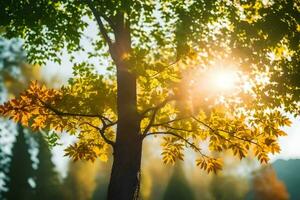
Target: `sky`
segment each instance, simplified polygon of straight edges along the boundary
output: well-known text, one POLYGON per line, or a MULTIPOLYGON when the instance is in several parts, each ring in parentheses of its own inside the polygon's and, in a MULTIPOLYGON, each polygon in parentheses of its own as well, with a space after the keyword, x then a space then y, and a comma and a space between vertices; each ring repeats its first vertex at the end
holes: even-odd
POLYGON ((291 116, 290 116, 292 123, 291 127, 286 127, 282 129, 289 135, 282 137, 279 138, 279 142, 281 147, 281 151, 280 153, 273 156, 271 156, 272 160, 277 159, 283 159, 296 158, 300 158, 300 144, 299 146, 300 138, 300 133, 299 135, 300 129, 300 120, 299 118, 295 118, 291 116))

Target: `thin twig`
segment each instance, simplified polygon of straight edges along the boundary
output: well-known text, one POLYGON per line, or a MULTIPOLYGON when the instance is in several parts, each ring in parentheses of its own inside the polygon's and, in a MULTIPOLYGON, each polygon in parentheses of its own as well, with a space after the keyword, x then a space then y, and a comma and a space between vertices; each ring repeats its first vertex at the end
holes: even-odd
POLYGON ((107 138, 105 135, 105 129, 107 128, 102 127, 104 128, 100 128, 88 122, 84 122, 79 125, 87 124, 92 127, 98 130, 101 136, 106 143, 112 145, 110 146, 114 147, 115 143, 107 138))
POLYGON ((167 121, 155 124, 151 125, 154 127, 155 126, 161 126, 165 125, 178 121, 186 119, 190 117, 191 116, 184 116, 186 117, 182 117, 176 118, 172 120, 167 121))
MULTIPOLYGON (((92 0, 85 0, 88 6, 91 10, 96 20, 99 27, 101 33, 103 37, 107 43, 111 51, 112 49, 113 51, 113 43, 108 35, 106 28, 105 28, 103 23, 101 19, 101 16, 96 9, 93 4, 92 0)), ((110 23, 109 20, 108 22, 110 23)))
POLYGON ((94 128, 96 128, 100 133, 100 134, 104 140, 104 141, 113 146, 114 146, 114 142, 108 139, 105 135, 105 130, 109 127, 114 125, 118 122, 113 122, 109 119, 108 118, 98 114, 88 114, 72 113, 64 112, 60 111, 55 108, 54 108, 40 99, 41 98, 36 97, 42 104, 44 106, 48 109, 54 112, 56 115, 61 116, 73 116, 80 117, 78 116, 85 117, 96 117, 100 119, 103 125, 102 129, 91 124, 92 123, 86 122, 84 122, 94 128), (108 124, 104 121, 106 120, 112 123, 108 124))
POLYGON ((200 120, 195 117, 192 117, 193 119, 199 123, 200 123, 211 130, 212 132, 225 140, 231 143, 233 143, 229 140, 231 139, 226 138, 226 137, 219 134, 218 131, 222 132, 227 133, 231 136, 240 140, 242 140, 253 144, 259 146, 257 147, 264 148, 261 145, 256 142, 255 142, 252 140, 247 139, 243 138, 240 137, 235 135, 236 132, 232 132, 220 129, 215 129, 213 128, 209 125, 200 120))
POLYGON ((143 132, 143 134, 145 134, 149 131, 153 124, 155 120, 156 115, 159 110, 160 109, 164 107, 167 103, 175 99, 174 97, 170 97, 166 99, 162 102, 156 106, 145 110, 141 115, 142 118, 146 116, 145 115, 149 112, 153 110, 153 113, 149 122, 147 126, 143 132))
POLYGON ((156 73, 150 76, 152 78, 156 77, 157 76, 164 71, 170 67, 176 64, 180 61, 180 59, 176 59, 175 61, 167 65, 163 70, 156 73))
POLYGON ((202 153, 200 148, 198 147, 193 143, 189 141, 183 137, 173 132, 167 131, 165 132, 152 132, 147 134, 143 136, 143 139, 148 136, 153 135, 171 135, 178 138, 183 141, 190 146, 195 150, 201 154, 201 156, 208 158, 209 158, 208 156, 202 153))
POLYGON ((61 111, 53 107, 49 104, 45 102, 37 96, 32 96, 35 98, 39 101, 40 101, 42 105, 53 112, 57 115, 64 116, 74 116, 89 117, 93 117, 91 118, 96 117, 100 118, 104 117, 98 114, 91 114, 75 113, 70 113, 61 111))
POLYGON ((165 105, 171 101, 175 100, 175 97, 174 96, 170 97, 166 98, 166 99, 157 105, 149 108, 145 110, 140 114, 142 118, 146 116, 147 113, 161 108, 165 106, 165 105))
POLYGON ((194 132, 195 130, 190 129, 186 129, 182 128, 174 127, 167 125, 162 125, 162 127, 163 127, 174 130, 188 132, 194 132))

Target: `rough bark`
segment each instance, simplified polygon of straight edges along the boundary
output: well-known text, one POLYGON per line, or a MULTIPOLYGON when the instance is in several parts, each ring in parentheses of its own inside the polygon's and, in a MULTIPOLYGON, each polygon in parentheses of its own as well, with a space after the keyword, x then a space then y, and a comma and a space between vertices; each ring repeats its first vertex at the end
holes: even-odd
POLYGON ((125 70, 118 70, 118 96, 117 100, 118 108, 118 121, 117 134, 113 157, 114 158, 108 194, 108 200, 130 200, 135 199, 139 185, 139 178, 141 158, 142 148, 142 142, 140 134, 139 121, 136 106, 136 84, 134 75, 125 70))
POLYGON ((116 141, 114 147, 112 171, 108 191, 108 200, 128 200, 137 199, 138 197, 141 158, 142 150, 142 139, 140 133, 140 127, 139 116, 137 110, 136 78, 134 74, 130 72, 130 63, 127 55, 130 55, 131 45, 129 25, 124 22, 124 18, 121 15, 118 20, 117 29, 115 33, 115 38, 114 49, 111 50, 112 57, 117 67, 117 99, 118 119, 116 141))

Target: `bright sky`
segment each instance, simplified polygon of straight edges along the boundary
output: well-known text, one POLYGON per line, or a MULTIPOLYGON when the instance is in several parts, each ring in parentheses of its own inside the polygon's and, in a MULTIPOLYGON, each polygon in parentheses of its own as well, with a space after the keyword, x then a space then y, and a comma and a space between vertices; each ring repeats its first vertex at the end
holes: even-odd
POLYGON ((291 127, 287 127, 283 129, 289 135, 282 137, 279 138, 279 142, 281 147, 281 152, 278 154, 271 157, 272 159, 273 160, 281 158, 282 159, 296 158, 300 158, 300 147, 299 143, 300 139, 300 133, 299 135, 300 129, 300 119, 298 118, 293 118, 291 115, 292 122, 293 122, 291 127))

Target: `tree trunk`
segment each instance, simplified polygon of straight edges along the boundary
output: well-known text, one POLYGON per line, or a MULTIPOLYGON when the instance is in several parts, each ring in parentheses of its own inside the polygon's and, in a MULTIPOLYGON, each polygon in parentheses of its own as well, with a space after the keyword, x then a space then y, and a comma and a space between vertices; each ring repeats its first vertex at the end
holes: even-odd
POLYGON ((115 43, 110 48, 111 55, 117 67, 117 101, 118 119, 116 139, 114 147, 112 171, 108 191, 108 200, 130 200, 137 199, 139 194, 140 170, 142 147, 142 139, 140 133, 140 121, 137 109, 136 75, 130 71, 131 63, 128 58, 131 52, 131 42, 129 21, 124 18, 124 13, 120 13, 117 15, 116 26, 114 31, 115 37, 115 43))
POLYGON ((140 133, 139 117, 137 112, 136 99, 136 78, 134 74, 130 73, 125 65, 119 65, 117 69, 117 74, 118 94, 117 98, 118 114, 118 119, 116 141, 114 148, 113 158, 114 158, 108 192, 108 200, 130 200, 137 199, 139 194, 139 182, 142 147, 142 141, 140 133))
POLYGON ((108 190, 108 200, 129 200, 138 199, 139 194, 140 172, 141 152, 142 144, 140 140, 136 140, 125 143, 117 145, 114 152, 114 158, 111 175, 110 182, 108 190))

